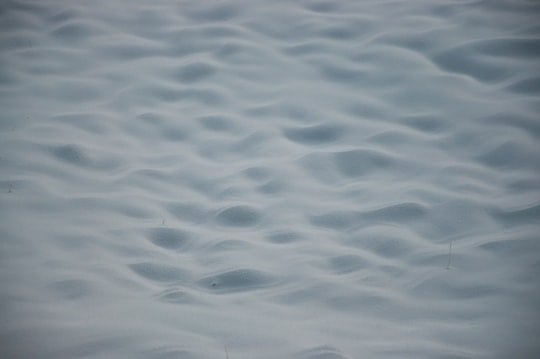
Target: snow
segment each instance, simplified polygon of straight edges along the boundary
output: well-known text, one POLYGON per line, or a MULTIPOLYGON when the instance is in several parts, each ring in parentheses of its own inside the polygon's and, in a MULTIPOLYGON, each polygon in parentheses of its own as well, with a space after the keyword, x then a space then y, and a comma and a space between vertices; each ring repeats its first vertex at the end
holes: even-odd
POLYGON ((116 1, 6 0, 0 4, 0 144, 0 358, 251 358, 343 359, 348 358, 532 358, 540 355, 537 335, 540 329, 540 64, 540 4, 530 0, 352 1, 296 0, 116 1))

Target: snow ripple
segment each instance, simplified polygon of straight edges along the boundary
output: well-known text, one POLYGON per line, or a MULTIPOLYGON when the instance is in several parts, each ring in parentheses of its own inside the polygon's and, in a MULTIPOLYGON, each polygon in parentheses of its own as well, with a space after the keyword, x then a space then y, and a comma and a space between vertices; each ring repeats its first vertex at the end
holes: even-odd
POLYGON ((0 346, 5 357, 86 358, 241 358, 525 358, 540 352, 534 336, 540 327, 538 305, 527 299, 538 297, 540 205, 540 126, 538 119, 540 84, 540 51, 539 4, 528 0, 458 1, 226 1, 83 2, 8 0, 0 4, 0 160, 2 275, 0 346))

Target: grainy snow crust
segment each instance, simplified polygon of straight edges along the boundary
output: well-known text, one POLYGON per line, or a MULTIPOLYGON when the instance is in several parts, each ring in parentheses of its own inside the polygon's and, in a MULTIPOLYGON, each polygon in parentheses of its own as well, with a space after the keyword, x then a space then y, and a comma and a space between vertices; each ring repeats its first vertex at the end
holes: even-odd
POLYGON ((345 1, 336 0, 108 1, 1 0, 0 15, 0 358, 127 358, 333 359, 538 358, 540 249, 540 2, 531 0, 345 1))

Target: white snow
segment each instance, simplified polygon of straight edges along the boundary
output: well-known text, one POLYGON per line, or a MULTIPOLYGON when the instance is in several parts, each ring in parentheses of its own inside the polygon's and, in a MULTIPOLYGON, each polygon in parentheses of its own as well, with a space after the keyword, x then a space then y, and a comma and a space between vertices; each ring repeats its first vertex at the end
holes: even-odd
POLYGON ((540 2, 529 0, 356 1, 352 0, 187 0, 126 1, 3 0, 0 11, 0 358, 128 358, 333 359, 532 358, 540 355, 540 282, 540 2))

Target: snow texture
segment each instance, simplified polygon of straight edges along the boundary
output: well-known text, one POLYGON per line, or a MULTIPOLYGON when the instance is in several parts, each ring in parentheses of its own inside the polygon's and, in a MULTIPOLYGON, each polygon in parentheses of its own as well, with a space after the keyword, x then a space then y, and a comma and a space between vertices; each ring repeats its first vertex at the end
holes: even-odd
POLYGON ((0 358, 121 358, 340 359, 539 358, 540 306, 540 2, 532 0, 271 0, 184 0, 126 1, 2 0, 0 10, 0 358))

